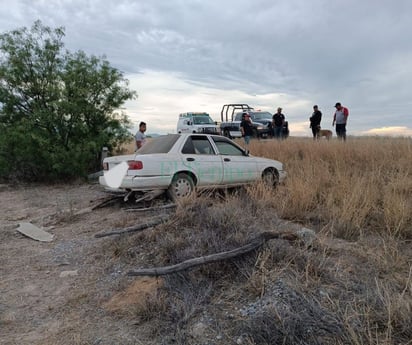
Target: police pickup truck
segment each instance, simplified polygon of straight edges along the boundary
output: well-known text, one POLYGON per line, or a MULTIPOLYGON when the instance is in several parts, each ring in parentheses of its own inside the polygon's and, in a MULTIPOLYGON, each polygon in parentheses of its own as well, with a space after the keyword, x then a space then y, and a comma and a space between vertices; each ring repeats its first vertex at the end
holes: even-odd
POLYGON ((272 136, 272 114, 265 111, 258 111, 246 104, 226 104, 222 107, 221 114, 221 121, 220 128, 222 135, 223 135, 229 138, 234 138, 241 137, 240 124, 242 120, 242 114, 246 112, 250 115, 254 130, 254 137, 265 138, 272 136))

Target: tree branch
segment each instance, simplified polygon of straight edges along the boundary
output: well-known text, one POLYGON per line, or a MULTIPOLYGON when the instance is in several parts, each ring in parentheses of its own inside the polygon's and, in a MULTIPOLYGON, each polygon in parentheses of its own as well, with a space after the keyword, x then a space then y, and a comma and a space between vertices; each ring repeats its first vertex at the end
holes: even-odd
POLYGON ((109 232, 98 233, 94 235, 97 238, 105 237, 115 235, 120 235, 144 230, 145 229, 153 227, 162 223, 163 223, 171 217, 169 216, 161 216, 145 223, 140 224, 133 226, 120 229, 116 229, 109 232))
POLYGON ((284 239, 290 241, 296 241, 299 237, 297 234, 288 232, 288 233, 267 232, 263 232, 249 243, 241 247, 228 251, 190 259, 178 264, 156 268, 143 269, 131 270, 126 274, 130 276, 160 276, 179 272, 201 265, 233 258, 239 256, 243 255, 257 249, 268 240, 273 239, 284 239))

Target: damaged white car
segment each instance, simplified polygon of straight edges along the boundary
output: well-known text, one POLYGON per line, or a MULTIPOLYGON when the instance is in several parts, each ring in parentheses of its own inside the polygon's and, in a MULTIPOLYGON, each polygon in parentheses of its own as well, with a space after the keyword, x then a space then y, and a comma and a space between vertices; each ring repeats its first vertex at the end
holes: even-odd
POLYGON ((261 180, 273 187, 287 178, 281 162, 274 160, 253 156, 234 142, 224 136, 205 134, 170 134, 154 138, 148 142, 134 154, 109 157, 103 160, 104 175, 99 178, 99 183, 109 189, 128 192, 137 192, 144 194, 149 192, 153 195, 159 195, 166 191, 171 200, 175 200, 189 195, 196 190, 207 188, 217 188, 238 186, 261 180))

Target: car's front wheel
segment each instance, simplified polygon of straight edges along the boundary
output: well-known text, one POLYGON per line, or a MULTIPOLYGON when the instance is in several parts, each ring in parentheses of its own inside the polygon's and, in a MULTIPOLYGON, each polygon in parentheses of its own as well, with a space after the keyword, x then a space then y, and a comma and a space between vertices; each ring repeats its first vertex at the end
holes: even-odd
POLYGON ((279 177, 278 172, 274 169, 268 169, 263 172, 262 177, 263 182, 269 187, 273 187, 272 188, 277 186, 279 182, 279 177))
POLYGON ((168 196, 171 200, 176 201, 178 200, 186 197, 193 193, 194 189, 194 183, 192 178, 187 174, 183 173, 179 173, 174 176, 172 182, 169 187, 167 192, 168 196))

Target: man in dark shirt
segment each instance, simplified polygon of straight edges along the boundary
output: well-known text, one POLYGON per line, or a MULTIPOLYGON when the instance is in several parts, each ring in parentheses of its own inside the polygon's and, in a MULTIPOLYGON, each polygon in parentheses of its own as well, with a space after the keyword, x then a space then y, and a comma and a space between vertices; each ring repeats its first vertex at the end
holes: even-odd
POLYGON ((282 133, 283 127, 285 123, 285 117, 283 113, 282 115, 282 108, 279 107, 277 110, 277 113, 274 114, 272 118, 273 136, 277 139, 282 139, 282 133))
POLYGON ((321 125, 320 127, 322 115, 321 111, 318 110, 318 106, 314 104, 313 109, 314 111, 311 117, 309 118, 310 122, 310 127, 312 130, 313 135, 313 139, 316 140, 318 137, 319 130, 321 129, 321 125))
POLYGON ((250 118, 250 114, 249 114, 246 112, 245 111, 242 115, 242 120, 240 125, 240 129, 245 142, 245 145, 247 148, 250 142, 250 139, 253 135, 253 126, 250 118))

